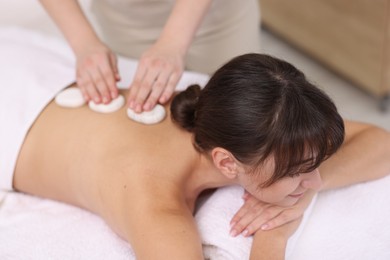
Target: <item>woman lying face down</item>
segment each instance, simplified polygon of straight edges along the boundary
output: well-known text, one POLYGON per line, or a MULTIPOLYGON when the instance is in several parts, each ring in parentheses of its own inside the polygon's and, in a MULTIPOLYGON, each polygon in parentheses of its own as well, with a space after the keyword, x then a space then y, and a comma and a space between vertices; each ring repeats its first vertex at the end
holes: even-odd
POLYGON ((318 168, 321 162, 334 153, 342 144, 344 137, 344 124, 333 103, 325 94, 306 80, 304 75, 290 64, 265 55, 249 54, 234 59, 215 73, 203 90, 196 86, 192 86, 175 97, 171 105, 172 119, 181 127, 193 133, 195 147, 200 152, 211 156, 217 168, 229 178, 233 178, 254 196, 263 201, 284 205, 293 205, 307 189, 319 190, 321 183, 318 168), (296 177, 304 173, 311 173, 304 176, 296 177))
MULTIPOLYGON (((344 123, 331 100, 321 91, 306 80, 304 75, 290 64, 266 55, 248 54, 233 59, 217 71, 203 89, 195 85, 176 95, 170 105, 170 114, 161 124, 146 126, 129 120, 124 109, 108 115, 97 114, 85 107, 69 110, 58 107, 52 102, 44 109, 31 128, 21 148, 15 170, 13 182, 15 190, 62 201, 84 208, 101 216, 120 236, 129 241, 139 259, 203 259, 201 244, 193 217, 195 201, 202 191, 227 185, 240 184, 252 195, 246 195, 246 203, 234 218, 234 229, 240 233, 245 227, 251 235, 267 220, 259 212, 259 203, 273 210, 275 218, 266 224, 271 228, 300 217, 314 191, 347 185, 379 177, 390 172, 389 163, 384 158, 389 155, 388 149, 379 150, 374 144, 380 141, 389 143, 389 135, 382 130, 359 123, 346 123, 346 137, 344 142, 344 123), (377 154, 377 159, 367 158, 344 162, 340 158, 356 158, 355 150, 361 143, 370 155, 377 154), (358 175, 349 173, 354 167, 363 170, 358 175), (374 167, 378 167, 378 176, 368 175, 374 167)), ((276 252, 280 253, 282 258, 286 241, 296 226, 297 220, 267 232, 256 231, 255 242, 267 240, 268 246, 254 245, 252 252, 252 257, 265 256, 270 252, 277 258, 276 252)))

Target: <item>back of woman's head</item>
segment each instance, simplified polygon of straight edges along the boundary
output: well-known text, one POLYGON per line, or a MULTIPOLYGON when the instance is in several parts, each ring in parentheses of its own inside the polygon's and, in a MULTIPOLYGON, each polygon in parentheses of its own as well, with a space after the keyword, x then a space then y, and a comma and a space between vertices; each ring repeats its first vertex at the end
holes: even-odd
POLYGON ((313 170, 340 147, 344 138, 344 128, 343 121, 331 99, 322 91, 307 81, 303 73, 287 62, 266 55, 256 54, 247 54, 235 58, 220 68, 211 78, 202 91, 198 85, 191 86, 185 91, 177 95, 174 99, 171 106, 172 119, 180 126, 193 133, 195 147, 202 152, 206 152, 216 147, 221 147, 228 150, 241 162, 252 167, 253 171, 268 158, 273 157, 275 164, 274 174, 267 184, 271 184, 283 177, 313 170))

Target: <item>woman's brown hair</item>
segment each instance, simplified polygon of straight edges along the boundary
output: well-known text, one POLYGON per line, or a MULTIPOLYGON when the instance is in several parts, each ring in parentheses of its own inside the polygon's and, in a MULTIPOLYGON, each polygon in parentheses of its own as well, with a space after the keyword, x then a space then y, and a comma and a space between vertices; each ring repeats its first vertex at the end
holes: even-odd
POLYGON ((246 54, 233 59, 217 70, 203 89, 196 85, 192 85, 175 97, 171 105, 172 120, 180 126, 193 133, 195 147, 201 152, 206 152, 216 147, 221 147, 228 150, 241 162, 252 167, 253 173, 268 157, 273 156, 275 167, 273 175, 265 185, 269 185, 286 176, 312 171, 331 155, 335 153, 344 140, 344 126, 343 121, 331 99, 321 90, 306 80, 304 74, 289 63, 267 55, 259 54, 246 54))

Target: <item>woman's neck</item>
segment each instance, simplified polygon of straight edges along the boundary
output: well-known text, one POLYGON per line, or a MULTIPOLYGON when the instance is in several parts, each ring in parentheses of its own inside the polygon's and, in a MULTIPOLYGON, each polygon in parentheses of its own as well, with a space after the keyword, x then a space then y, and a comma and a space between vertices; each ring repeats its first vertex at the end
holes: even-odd
POLYGON ((200 153, 199 159, 196 165, 191 173, 187 177, 183 186, 183 191, 188 202, 189 201, 195 201, 198 197, 201 192, 210 189, 236 184, 236 182, 229 179, 224 176, 215 166, 212 160, 206 155, 200 153))

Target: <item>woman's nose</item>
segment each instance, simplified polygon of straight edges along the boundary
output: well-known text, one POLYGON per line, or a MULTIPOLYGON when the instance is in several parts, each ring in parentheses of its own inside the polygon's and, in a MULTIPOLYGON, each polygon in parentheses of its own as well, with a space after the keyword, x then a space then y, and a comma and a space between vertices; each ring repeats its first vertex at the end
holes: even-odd
POLYGON ((306 178, 302 180, 301 185, 303 187, 307 189, 320 190, 320 189, 322 186, 322 179, 318 169, 316 169, 312 172, 304 175, 306 178))

